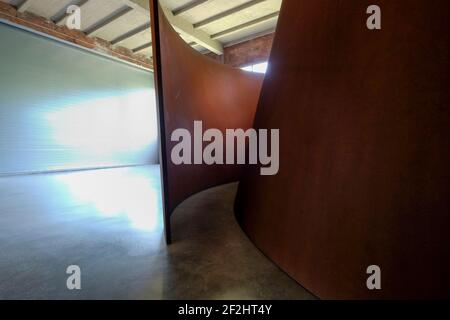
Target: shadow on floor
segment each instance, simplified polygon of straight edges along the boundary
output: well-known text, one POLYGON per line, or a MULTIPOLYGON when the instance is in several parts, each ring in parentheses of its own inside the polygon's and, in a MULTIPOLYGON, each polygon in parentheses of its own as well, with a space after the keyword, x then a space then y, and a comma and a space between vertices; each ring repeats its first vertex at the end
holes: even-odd
POLYGON ((254 247, 239 227, 234 217, 232 207, 237 184, 232 184, 207 190, 192 197, 179 206, 173 216, 174 244, 169 247, 164 244, 159 166, 138 167, 57 174, 0 178, 0 299, 313 299, 309 293, 279 269, 254 247), (70 265, 78 265, 81 269, 81 290, 71 291, 66 288, 66 268, 70 265))

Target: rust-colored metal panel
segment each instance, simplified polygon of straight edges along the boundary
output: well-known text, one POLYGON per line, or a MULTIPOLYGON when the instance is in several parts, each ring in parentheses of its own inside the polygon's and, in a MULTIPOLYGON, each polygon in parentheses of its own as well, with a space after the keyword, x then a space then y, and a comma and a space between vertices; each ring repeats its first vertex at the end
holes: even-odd
POLYGON ((255 244, 300 283, 321 298, 450 298, 449 122, 449 58, 450 2, 446 0, 376 0, 382 11, 382 30, 370 31, 366 26, 366 9, 374 1, 298 0, 284 0, 270 62, 270 70, 264 82, 255 122, 256 128, 280 128, 280 173, 275 176, 260 176, 257 169, 249 168, 240 186, 236 206, 238 219, 255 244), (366 286, 368 265, 380 265, 382 290, 369 291, 366 286))
POLYGON ((172 132, 177 129, 188 129, 193 136, 194 121, 203 121, 203 131, 212 128, 220 129, 224 134, 226 129, 242 128, 247 129, 252 127, 263 79, 262 75, 253 74, 218 63, 194 50, 183 41, 168 22, 163 12, 158 6, 157 1, 151 1, 153 34, 155 74, 157 79, 158 103, 160 107, 160 111, 162 146, 162 163, 164 180, 164 199, 166 215, 167 239, 170 243, 170 214, 178 204, 193 194, 213 186, 240 180, 242 166, 234 165, 174 165, 170 158, 172 148, 178 143, 170 141, 172 132))

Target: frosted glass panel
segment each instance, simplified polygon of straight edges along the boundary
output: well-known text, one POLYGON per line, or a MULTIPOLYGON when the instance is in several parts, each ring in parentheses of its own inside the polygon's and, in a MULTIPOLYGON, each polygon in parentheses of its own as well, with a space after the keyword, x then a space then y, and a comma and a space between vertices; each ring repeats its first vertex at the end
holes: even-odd
POLYGON ((154 164, 158 162, 158 138, 155 93, 152 73, 4 24, 0 22, 0 37, 2 45, 0 52, 0 174, 8 173, 29 172, 142 164, 154 164))

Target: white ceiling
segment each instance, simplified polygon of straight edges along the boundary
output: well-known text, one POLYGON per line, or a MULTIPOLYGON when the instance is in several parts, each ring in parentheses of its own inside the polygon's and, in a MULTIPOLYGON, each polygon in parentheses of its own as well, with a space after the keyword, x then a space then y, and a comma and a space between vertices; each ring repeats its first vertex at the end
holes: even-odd
MULTIPOLYGON (((225 46, 266 33, 271 32, 275 29, 282 0, 160 0, 161 4, 165 9, 170 21, 185 41, 189 43, 197 50, 207 52, 212 51, 220 54, 225 46)), ((150 45, 151 39, 151 32, 149 26, 150 19, 148 9, 148 0, 0 0, 23 10, 54 21, 60 24, 64 23, 65 9, 72 4, 79 5, 82 10, 82 31, 87 32, 89 36, 101 38, 150 57, 152 53, 150 45)))
MULTIPOLYGON (((205 32, 209 37, 244 24, 255 21, 255 23, 241 28, 233 32, 221 36, 216 39, 223 46, 236 43, 243 39, 247 39, 264 33, 273 32, 276 26, 278 17, 275 13, 280 11, 282 0, 210 0, 206 1, 190 0, 161 0, 161 3, 174 13, 190 4, 200 3, 199 5, 187 11, 181 13, 177 16, 194 25, 216 16, 217 18, 205 25, 196 29, 205 32), (221 17, 220 15, 228 11, 230 14, 221 17), (242 10, 233 10, 243 5, 242 10), (265 19, 260 19, 272 15, 275 16, 265 19)), ((197 44, 196 48, 202 51, 205 49, 197 44)), ((195 39, 190 40, 195 41, 195 39)))

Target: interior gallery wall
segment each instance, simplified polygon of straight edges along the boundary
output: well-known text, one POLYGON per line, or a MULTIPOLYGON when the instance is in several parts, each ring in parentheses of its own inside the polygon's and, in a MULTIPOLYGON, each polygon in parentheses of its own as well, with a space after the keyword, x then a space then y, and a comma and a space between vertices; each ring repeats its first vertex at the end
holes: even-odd
POLYGON ((0 55, 0 174, 22 173, 144 164, 158 164, 158 129, 153 73, 91 52, 39 34, 4 23, 0 23, 0 37, 2 44, 0 55))
POLYGON ((354 298, 450 298, 449 167, 448 129, 449 119, 449 2, 445 0, 428 1, 420 0, 376 1, 382 9, 382 30, 369 30, 366 25, 368 1, 302 0, 284 0, 267 73, 260 93, 258 80, 239 71, 220 66, 191 50, 170 27, 162 14, 158 15, 156 0, 152 2, 159 105, 163 121, 166 211, 171 212, 178 203, 194 193, 216 184, 239 180, 240 184, 235 206, 237 218, 243 229, 257 247, 300 284, 320 298, 331 299, 354 298), (170 135, 177 127, 192 130, 193 120, 203 120, 207 127, 223 128, 250 127, 256 109, 255 129, 280 129, 280 172, 274 176, 261 176, 259 168, 214 167, 185 165, 175 166, 170 162, 170 135), (382 290, 368 290, 368 266, 380 266, 382 290))

